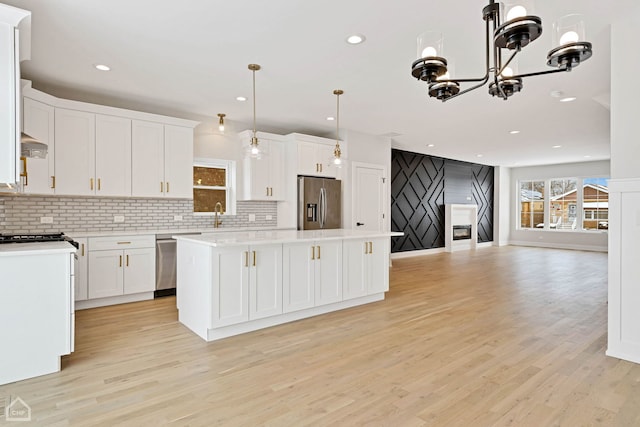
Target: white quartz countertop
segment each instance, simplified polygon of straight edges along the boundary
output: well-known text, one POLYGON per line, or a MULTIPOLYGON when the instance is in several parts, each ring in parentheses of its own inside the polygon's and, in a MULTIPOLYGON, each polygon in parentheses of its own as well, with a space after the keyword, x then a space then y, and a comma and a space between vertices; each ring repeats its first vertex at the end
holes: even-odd
POLYGON ((200 235, 177 235, 173 236, 176 240, 202 244, 217 247, 279 243, 290 243, 307 241, 330 240, 360 239, 402 236, 403 232, 385 232, 339 229, 331 229, 329 230, 307 230, 303 231, 295 230, 273 230, 242 232, 222 233, 204 233, 200 235))
POLYGON ((35 243, 14 243, 0 244, 0 257, 6 256, 27 255, 40 255, 58 253, 71 253, 76 251, 76 248, 67 242, 45 242, 39 243, 33 242, 35 243))
POLYGON ((223 233, 249 231, 279 230, 276 228, 270 227, 260 227, 250 228, 244 227, 242 228, 226 228, 186 229, 153 229, 145 230, 123 231, 95 232, 74 232, 64 233, 73 238, 98 237, 123 236, 129 236, 152 235, 160 234, 165 235, 193 234, 208 233, 223 233))

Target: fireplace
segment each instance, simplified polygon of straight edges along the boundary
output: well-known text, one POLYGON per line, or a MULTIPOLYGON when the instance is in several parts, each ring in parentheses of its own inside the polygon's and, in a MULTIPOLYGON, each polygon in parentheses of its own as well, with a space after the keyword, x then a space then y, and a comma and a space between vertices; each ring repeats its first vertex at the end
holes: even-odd
POLYGON ((467 240, 471 239, 471 235, 472 227, 471 225, 453 225, 452 228, 452 239, 455 240, 467 240))

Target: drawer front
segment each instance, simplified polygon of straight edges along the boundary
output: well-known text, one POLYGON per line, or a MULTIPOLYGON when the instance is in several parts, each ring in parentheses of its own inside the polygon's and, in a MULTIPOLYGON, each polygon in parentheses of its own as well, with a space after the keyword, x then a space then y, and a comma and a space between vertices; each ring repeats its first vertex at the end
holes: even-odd
POLYGON ((88 240, 88 251, 121 249, 122 250, 136 248, 155 248, 155 235, 124 235, 122 236, 114 236, 90 238, 88 240))

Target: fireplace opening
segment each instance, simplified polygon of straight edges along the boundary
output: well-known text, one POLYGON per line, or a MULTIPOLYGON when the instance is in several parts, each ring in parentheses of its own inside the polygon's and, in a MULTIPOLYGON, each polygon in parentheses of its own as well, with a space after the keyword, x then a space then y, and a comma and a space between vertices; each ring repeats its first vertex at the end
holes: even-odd
POLYGON ((471 239, 471 230, 472 226, 470 225, 453 225, 453 232, 452 236, 453 240, 466 240, 471 239))

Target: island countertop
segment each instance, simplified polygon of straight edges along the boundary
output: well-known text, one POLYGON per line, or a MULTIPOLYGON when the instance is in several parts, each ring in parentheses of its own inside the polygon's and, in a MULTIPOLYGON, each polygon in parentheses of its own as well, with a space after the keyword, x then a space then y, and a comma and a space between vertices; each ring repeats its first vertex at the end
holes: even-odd
POLYGON ((273 230, 242 232, 229 232, 207 233, 199 235, 176 235, 171 237, 179 241, 184 241, 217 247, 229 247, 233 246, 278 243, 290 243, 307 241, 360 239, 403 236, 403 232, 390 232, 370 231, 343 229, 329 229, 325 230, 273 230))

